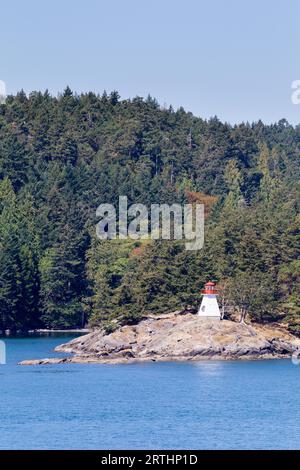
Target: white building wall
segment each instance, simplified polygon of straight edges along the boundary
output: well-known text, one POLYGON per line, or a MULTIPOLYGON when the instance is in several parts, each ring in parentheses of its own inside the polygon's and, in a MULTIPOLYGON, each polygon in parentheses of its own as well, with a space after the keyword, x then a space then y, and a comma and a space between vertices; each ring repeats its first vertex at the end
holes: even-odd
POLYGON ((218 304, 216 295, 204 294, 202 300, 198 313, 199 316, 205 318, 221 318, 220 312, 218 304))

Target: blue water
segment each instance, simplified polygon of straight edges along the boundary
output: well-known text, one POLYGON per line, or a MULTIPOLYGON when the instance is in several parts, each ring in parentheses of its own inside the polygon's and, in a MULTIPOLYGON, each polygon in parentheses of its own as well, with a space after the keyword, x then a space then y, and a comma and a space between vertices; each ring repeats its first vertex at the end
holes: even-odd
POLYGON ((300 366, 293 365, 290 360, 249 362, 154 363, 127 365, 82 365, 76 364, 41 366, 18 366, 17 362, 23 359, 54 356, 53 348, 69 338, 45 337, 44 338, 6 339, 8 365, 0 365, 0 449, 173 449, 296 449, 300 447, 300 366))

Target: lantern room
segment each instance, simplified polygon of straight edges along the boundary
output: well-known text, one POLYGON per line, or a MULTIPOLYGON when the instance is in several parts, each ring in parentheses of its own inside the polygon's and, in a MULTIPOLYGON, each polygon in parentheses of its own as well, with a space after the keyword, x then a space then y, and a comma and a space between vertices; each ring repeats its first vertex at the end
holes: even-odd
POLYGON ((216 284, 214 282, 210 281, 206 283, 204 288, 201 292, 201 294, 207 295, 211 294, 212 295, 218 295, 218 292, 216 288, 216 284))

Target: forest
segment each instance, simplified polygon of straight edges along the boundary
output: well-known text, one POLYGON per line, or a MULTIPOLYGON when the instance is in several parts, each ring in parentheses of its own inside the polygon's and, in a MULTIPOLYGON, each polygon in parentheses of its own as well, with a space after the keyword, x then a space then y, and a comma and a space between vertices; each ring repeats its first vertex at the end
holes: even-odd
POLYGON ((47 92, 33 92, 28 95, 21 91, 0 105, 0 329, 23 330, 38 328, 79 328, 87 325, 104 327, 109 333, 117 324, 138 321, 146 315, 195 308, 200 303, 200 291, 206 281, 212 279, 218 281, 226 316, 236 308, 249 320, 260 322, 279 322, 300 335, 300 126, 293 126, 283 119, 269 126, 260 121, 235 125, 223 123, 216 117, 204 120, 181 108, 163 107, 152 97, 121 100, 117 91, 100 95, 92 93, 76 94, 68 87, 56 97, 47 92), (205 249, 187 252, 182 241, 99 240, 96 236, 96 208, 102 203, 118 204, 119 196, 128 196, 128 203, 203 203, 205 207, 205 249))

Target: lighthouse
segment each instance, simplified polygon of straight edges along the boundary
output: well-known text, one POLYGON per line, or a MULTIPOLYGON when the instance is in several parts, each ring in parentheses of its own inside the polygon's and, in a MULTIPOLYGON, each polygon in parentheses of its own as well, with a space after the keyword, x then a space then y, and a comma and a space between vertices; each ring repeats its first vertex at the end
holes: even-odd
POLYGON ((217 296, 218 294, 215 283, 210 281, 205 284, 205 288, 201 291, 202 297, 202 301, 198 313, 199 317, 204 318, 208 318, 220 320, 221 316, 217 300, 217 296))

